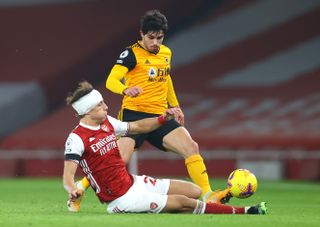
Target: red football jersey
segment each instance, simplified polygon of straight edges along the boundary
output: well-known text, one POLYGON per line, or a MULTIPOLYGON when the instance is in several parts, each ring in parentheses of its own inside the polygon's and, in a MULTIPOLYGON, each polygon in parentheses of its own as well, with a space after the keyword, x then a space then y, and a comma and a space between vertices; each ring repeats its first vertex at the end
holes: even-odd
POLYGON ((108 116, 108 117, 103 124, 96 128, 85 125, 81 123, 75 128, 69 136, 66 143, 65 157, 69 160, 78 160, 83 172, 84 172, 89 180, 92 187, 95 191, 101 202, 111 201, 121 196, 126 193, 133 183, 133 178, 128 172, 125 164, 120 155, 116 137, 115 128, 121 131, 118 134, 125 134, 128 129, 128 123, 122 122, 108 116), (112 124, 108 120, 112 120, 112 124))

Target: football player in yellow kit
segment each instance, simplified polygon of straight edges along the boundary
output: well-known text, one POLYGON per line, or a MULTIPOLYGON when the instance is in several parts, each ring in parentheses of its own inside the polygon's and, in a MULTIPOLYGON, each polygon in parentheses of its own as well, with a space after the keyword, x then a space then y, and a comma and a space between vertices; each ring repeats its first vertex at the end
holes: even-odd
MULTIPOLYGON (((230 197, 228 189, 212 191, 204 162, 199 152, 198 144, 194 141, 184 125, 184 115, 180 108, 174 89, 170 73, 171 58, 172 54, 170 49, 166 46, 162 44, 164 36, 168 29, 168 25, 166 17, 157 10, 150 10, 141 18, 140 31, 141 39, 134 44, 128 47, 121 53, 111 71, 106 82, 106 87, 113 92, 124 96, 121 109, 119 116, 120 120, 128 122, 162 115, 168 107, 174 107, 179 109, 175 120, 167 122, 159 128, 147 134, 142 134, 131 136, 127 136, 119 138, 119 145, 121 156, 127 164, 135 148, 139 148, 143 143, 146 140, 154 146, 162 150, 177 153, 183 157, 190 177, 202 190, 202 197, 204 201, 223 202, 227 201, 230 197)), ((73 201, 70 205, 69 210, 76 211, 80 209, 81 198, 77 201, 73 201)), ((84 178, 78 182, 78 186, 86 189, 89 185, 88 179, 84 178)))

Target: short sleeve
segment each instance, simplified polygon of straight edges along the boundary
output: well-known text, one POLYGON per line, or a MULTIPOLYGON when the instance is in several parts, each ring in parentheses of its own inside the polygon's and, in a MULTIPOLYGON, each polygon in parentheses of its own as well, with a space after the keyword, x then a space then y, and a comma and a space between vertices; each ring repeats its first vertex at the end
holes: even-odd
POLYGON ((81 160, 81 157, 84 151, 84 144, 82 140, 77 134, 73 133, 71 133, 67 139, 65 145, 65 150, 64 154, 65 156, 65 160, 72 160, 78 162, 81 160))
POLYGON ((108 119, 110 123, 111 123, 114 128, 114 129, 116 136, 123 136, 128 134, 129 128, 129 123, 127 122, 123 122, 114 118, 110 116, 108 116, 108 119))

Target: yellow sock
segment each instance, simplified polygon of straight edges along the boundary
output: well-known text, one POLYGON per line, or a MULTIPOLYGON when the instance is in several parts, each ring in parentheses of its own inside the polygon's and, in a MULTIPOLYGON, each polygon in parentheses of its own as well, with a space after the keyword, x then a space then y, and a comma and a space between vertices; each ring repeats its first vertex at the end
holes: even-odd
POLYGON ((80 189, 86 190, 90 185, 90 183, 86 177, 83 177, 81 180, 76 182, 77 187, 80 189))
POLYGON ((195 184, 197 184, 202 190, 202 196, 206 194, 207 192, 211 191, 210 182, 209 184, 209 179, 203 159, 200 154, 195 154, 197 155, 193 155, 185 159, 185 164, 187 168, 189 175, 195 184))

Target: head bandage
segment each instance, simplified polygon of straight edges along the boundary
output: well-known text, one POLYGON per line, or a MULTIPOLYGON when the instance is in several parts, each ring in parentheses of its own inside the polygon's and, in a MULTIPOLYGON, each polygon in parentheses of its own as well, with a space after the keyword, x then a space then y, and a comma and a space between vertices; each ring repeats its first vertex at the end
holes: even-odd
POLYGON ((83 115, 91 111, 96 105, 102 101, 103 101, 103 98, 99 91, 98 91, 94 89, 89 93, 73 103, 72 106, 76 111, 78 114, 79 115, 83 115))

